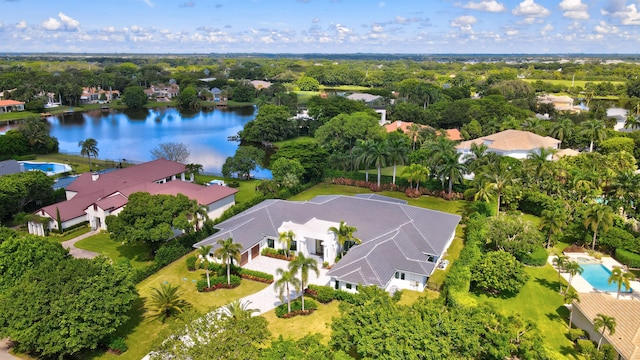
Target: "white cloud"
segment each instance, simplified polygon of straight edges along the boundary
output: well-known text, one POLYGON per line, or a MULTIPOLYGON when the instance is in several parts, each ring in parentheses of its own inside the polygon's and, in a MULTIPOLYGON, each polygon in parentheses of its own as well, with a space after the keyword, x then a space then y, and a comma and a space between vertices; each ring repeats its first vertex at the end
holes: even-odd
POLYGON ((472 32, 473 31, 472 26, 473 24, 477 23, 477 19, 473 16, 469 15, 464 15, 454 19, 450 22, 450 26, 459 28, 462 31, 468 32, 472 32))
POLYGON ((590 18, 589 14, 587 11, 588 6, 582 3, 582 0, 562 0, 559 5, 560 9, 564 11, 563 16, 567 18, 576 19, 583 19, 585 20, 590 18))
POLYGON ((534 17, 532 18, 541 17, 546 17, 550 15, 550 11, 544 7, 537 3, 533 0, 523 0, 517 7, 512 10, 513 15, 519 16, 534 17))
POLYGON ((53 18, 49 18, 42 22, 41 26, 44 30, 53 31, 57 31, 61 30, 68 31, 75 31, 79 29, 80 23, 76 20, 68 16, 61 12, 58 15, 60 20, 53 18))
POLYGON ((143 29, 140 27, 136 25, 133 25, 130 27, 130 31, 133 33, 138 33, 142 32, 143 29))
POLYGON ((507 29, 506 31, 505 29, 505 34, 509 36, 515 36, 519 34, 519 30, 515 29, 507 29))
POLYGON ((16 24, 15 27, 18 30, 23 30, 27 28, 27 22, 24 20, 22 20, 16 24))
POLYGON ((150 0, 142 0, 148 7, 153 8, 154 8, 155 4, 150 0))
POLYGON ((470 2, 464 5, 463 4, 463 8, 481 11, 492 12, 502 12, 506 10, 505 5, 494 0, 484 0, 479 2, 470 2))
POLYGON ((621 19, 621 25, 640 25, 640 14, 635 4, 632 4, 625 7, 620 7, 613 9, 608 9, 610 10, 603 9, 602 12, 603 15, 610 15, 621 19))
POLYGON ((320 19, 317 17, 316 17, 312 19, 312 23, 315 23, 313 24, 320 22, 320 19))
POLYGON ((541 35, 545 35, 548 32, 554 29, 554 27, 550 24, 546 24, 541 30, 541 35))
POLYGON ((595 32, 599 34, 615 34, 619 32, 619 29, 615 26, 607 24, 605 21, 600 21, 598 25, 594 28, 595 32))
POLYGON ((371 31, 378 33, 382 32, 384 31, 384 27, 382 25, 375 23, 374 23, 371 28, 371 31))
POLYGON ((59 30, 62 26, 61 22, 56 19, 52 18, 48 18, 47 20, 43 21, 41 25, 43 29, 51 31, 59 30))
POLYGON ((66 30, 75 30, 79 28, 80 24, 80 22, 68 16, 61 12, 58 15, 60 19, 66 30))

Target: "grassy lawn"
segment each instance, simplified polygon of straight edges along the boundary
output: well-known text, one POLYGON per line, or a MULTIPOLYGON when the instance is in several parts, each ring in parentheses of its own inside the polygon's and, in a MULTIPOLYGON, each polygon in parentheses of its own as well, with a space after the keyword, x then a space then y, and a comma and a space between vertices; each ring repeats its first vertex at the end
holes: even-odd
MULTIPOLYGON (((545 79, 521 79, 526 82, 531 83, 538 81, 541 81, 546 83, 550 83, 554 85, 563 85, 561 86, 571 87, 572 83, 572 80, 567 80, 545 79)), ((574 80, 572 86, 585 88, 586 83, 589 82, 595 84, 601 83, 605 81, 592 81, 574 80)), ((611 84, 616 85, 625 84, 621 81, 609 81, 611 84)))
POLYGON ((118 356, 108 353, 99 353, 93 354, 92 359, 99 359, 139 360, 150 351, 156 339, 157 334, 169 324, 171 320, 164 324, 151 318, 144 307, 144 299, 150 296, 152 288, 157 287, 164 282, 180 285, 185 299, 198 311, 205 312, 214 307, 223 306, 235 300, 262 290, 268 285, 243 279, 241 286, 234 289, 222 290, 206 293, 197 293, 194 281, 205 277, 204 270, 189 272, 186 267, 185 258, 191 253, 160 270, 160 271, 139 283, 137 288, 141 298, 135 305, 131 314, 132 318, 127 324, 119 329, 117 335, 125 337, 130 350, 118 356))
POLYGON ((526 214, 522 213, 520 217, 525 220, 529 221, 534 224, 534 226, 538 227, 540 224, 541 220, 538 216, 530 214, 526 214))
POLYGON ((296 144, 305 144, 316 143, 316 142, 315 138, 307 136, 301 136, 295 138, 281 141, 277 142, 274 143, 274 146, 279 148, 285 145, 296 144))
MULTIPOLYGON (((57 153, 53 154, 45 154, 37 155, 34 161, 39 162, 55 162, 70 165, 74 173, 80 174, 89 171, 89 165, 88 158, 80 156, 61 153, 57 153)), ((115 168, 119 163, 113 160, 97 159, 92 158, 91 162, 93 170, 99 170, 115 168)), ((81 151, 79 147, 77 151, 81 151)))
POLYGON ((329 341, 331 333, 330 326, 332 322, 332 318, 340 316, 339 307, 339 301, 333 301, 327 305, 318 303, 318 310, 312 314, 307 316, 298 316, 288 319, 283 319, 275 317, 275 309, 263 314, 269 323, 268 328, 272 335, 272 339, 276 339, 281 335, 285 338, 298 339, 310 334, 321 333, 325 345, 329 341))
POLYGON ((445 270, 440 269, 436 269, 435 271, 429 279, 429 283, 439 287, 444 283, 444 280, 450 269, 452 264, 458 259, 462 250, 464 246, 463 237, 463 228, 460 224, 456 229, 456 236, 447 250, 443 258, 449 260, 450 263, 445 270))
POLYGON ((370 90, 370 88, 362 86, 350 85, 328 86, 321 85, 319 90, 332 91, 349 91, 353 92, 358 91, 363 91, 370 90))
POLYGON ((558 292, 558 276, 556 271, 548 264, 543 267, 527 267, 526 271, 530 276, 530 280, 514 298, 501 298, 489 297, 483 294, 469 294, 480 303, 487 303, 494 304, 498 310, 506 315, 513 314, 519 314, 525 319, 535 323, 546 344, 567 357, 578 358, 572 343, 565 335, 567 331, 567 324, 565 320, 569 317, 569 312, 563 305, 563 297, 558 292))
POLYGON ((233 178, 226 178, 218 176, 198 175, 195 180, 197 184, 205 184, 210 181, 216 179, 220 180, 224 180, 227 184, 231 182, 237 182, 241 185, 236 189, 240 190, 236 194, 236 203, 241 203, 250 199, 254 197, 256 193, 255 187, 259 184, 261 180, 254 179, 250 180, 240 180, 233 178))
POLYGON ((321 94, 317 91, 301 91, 297 90, 299 91, 294 91, 298 98, 298 104, 306 104, 311 97, 321 94))
POLYGON ((97 252, 106 256, 115 261, 116 260, 122 258, 128 259, 133 267, 140 267, 151 264, 153 261, 153 257, 151 253, 151 249, 144 243, 134 244, 122 244, 112 240, 107 232, 103 232, 79 241, 75 245, 77 248, 97 252))
POLYGON ((419 292, 410 290, 402 289, 402 297, 398 303, 399 305, 410 306, 417 302, 419 298, 426 297, 429 299, 437 299, 440 295, 440 293, 435 291, 429 290, 428 289, 423 292, 419 292))
POLYGON ((81 227, 75 228, 71 230, 67 231, 60 235, 55 235, 51 234, 45 238, 53 242, 61 243, 87 233, 92 229, 88 226, 83 226, 81 227))

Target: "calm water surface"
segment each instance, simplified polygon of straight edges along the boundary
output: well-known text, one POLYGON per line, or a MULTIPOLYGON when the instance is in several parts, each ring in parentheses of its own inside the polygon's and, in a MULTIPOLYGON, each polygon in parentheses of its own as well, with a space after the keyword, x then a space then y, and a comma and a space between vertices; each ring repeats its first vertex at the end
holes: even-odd
MULTIPOLYGON (((153 109, 136 112, 112 110, 108 112, 95 111, 48 118, 51 128, 51 135, 58 138, 61 152, 79 153, 78 141, 93 137, 98 143, 99 157, 119 161, 123 159, 142 161, 153 160, 150 151, 160 143, 179 142, 186 144, 191 152, 188 162, 202 164, 205 172, 220 174, 222 166, 228 156, 233 156, 238 146, 238 142, 228 141, 228 136, 235 135, 243 128, 244 124, 255 118, 256 109, 252 106, 244 108, 205 110, 194 113, 182 113, 173 108, 153 109)), ((260 178, 267 178, 271 176, 269 170, 259 170, 251 175, 260 178)))

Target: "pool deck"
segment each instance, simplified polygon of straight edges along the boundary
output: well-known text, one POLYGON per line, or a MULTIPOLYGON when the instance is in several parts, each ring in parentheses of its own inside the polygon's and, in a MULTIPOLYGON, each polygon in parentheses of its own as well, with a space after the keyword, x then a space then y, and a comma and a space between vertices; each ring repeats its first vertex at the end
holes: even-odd
MULTIPOLYGON (((619 267, 624 268, 624 266, 611 257, 604 256, 600 259, 597 259, 585 253, 565 253, 564 255, 569 257, 570 260, 574 261, 583 262, 588 259, 590 263, 599 263, 611 270, 615 267, 619 267)), ((608 292, 596 289, 579 274, 577 274, 572 278, 571 286, 579 293, 604 293, 616 297, 618 292, 608 292)), ((620 300, 629 300, 631 299, 640 300, 640 281, 631 281, 630 284, 632 289, 636 289, 631 293, 620 293, 620 300)), ((568 282, 569 278, 569 274, 564 272, 560 275, 568 282)), ((548 261, 553 267, 553 261, 557 256, 549 256, 548 261)))

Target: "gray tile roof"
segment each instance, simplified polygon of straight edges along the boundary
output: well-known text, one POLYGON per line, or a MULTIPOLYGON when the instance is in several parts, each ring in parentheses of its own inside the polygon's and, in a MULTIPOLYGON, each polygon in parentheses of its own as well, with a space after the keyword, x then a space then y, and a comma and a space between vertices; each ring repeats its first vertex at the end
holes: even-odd
POLYGON ((221 231, 194 245, 195 248, 205 245, 215 244, 218 239, 232 238, 243 246, 243 252, 255 245, 267 236, 278 238, 278 229, 284 221, 292 221, 299 224, 303 224, 314 218, 327 221, 338 222, 344 220, 348 225, 358 228, 354 235, 362 240, 362 244, 354 247, 329 271, 329 275, 351 283, 373 284, 384 287, 398 269, 419 274, 430 275, 435 265, 427 261, 428 255, 440 255, 445 251, 451 236, 460 220, 460 216, 408 205, 404 200, 395 199, 375 194, 365 194, 357 196, 322 195, 305 202, 299 202, 280 200, 267 200, 215 226, 221 231))

